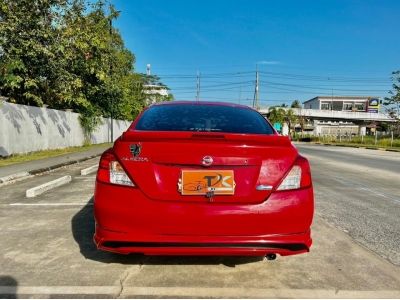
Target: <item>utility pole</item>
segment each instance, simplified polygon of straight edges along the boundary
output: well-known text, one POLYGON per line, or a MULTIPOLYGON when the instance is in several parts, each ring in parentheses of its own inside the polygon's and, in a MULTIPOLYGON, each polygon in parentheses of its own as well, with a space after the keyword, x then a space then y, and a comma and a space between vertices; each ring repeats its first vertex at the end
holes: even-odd
MULTIPOLYGON (((110 103, 111 105, 110 113, 111 119, 110 123, 111 127, 111 143, 115 142, 114 141, 113 125, 114 111, 114 101, 112 93, 111 95, 110 103)), ((112 46, 112 16, 110 15, 109 25, 110 25, 109 31, 110 37, 110 49, 112 46)), ((112 75, 113 69, 112 60, 110 56, 110 81, 112 85, 112 75)), ((110 12, 111 10, 111 4, 110 6, 110 12)))
POLYGON ((197 86, 196 97, 196 101, 200 101, 200 85, 201 75, 199 71, 197 71, 197 86))
POLYGON ((259 79, 258 64, 256 64, 256 74, 255 89, 253 103, 253 108, 257 109, 258 111, 259 107, 259 79))
MULTIPOLYGON (((333 110, 333 87, 331 83, 331 101, 330 110, 333 110)), ((330 77, 328 77, 328 81, 330 81, 330 77)))

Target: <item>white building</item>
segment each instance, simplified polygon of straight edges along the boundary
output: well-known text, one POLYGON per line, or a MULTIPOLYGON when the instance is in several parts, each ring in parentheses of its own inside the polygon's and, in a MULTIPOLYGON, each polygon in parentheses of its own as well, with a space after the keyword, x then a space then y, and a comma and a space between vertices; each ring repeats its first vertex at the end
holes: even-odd
MULTIPOLYGON (((377 97, 367 96, 317 96, 303 103, 305 109, 313 109, 322 111, 341 112, 356 113, 367 114, 365 113, 379 114, 379 107, 380 101, 377 97)), ((360 127, 360 121, 355 122, 355 120, 340 120, 331 118, 333 119, 317 120, 314 119, 310 128, 315 135, 339 135, 337 134, 354 135, 358 134, 365 135, 366 133, 366 122, 360 127)))
POLYGON ((364 112, 368 112, 379 113, 379 105, 380 101, 377 97, 367 96, 318 96, 304 102, 303 103, 305 109, 331 110, 336 111, 343 111, 364 112))
MULTIPOLYGON (((301 123, 295 125, 295 131, 303 131, 310 134, 319 135, 359 135, 374 134, 377 126, 381 123, 390 123, 396 121, 385 114, 379 112, 380 101, 377 97, 363 96, 351 96, 347 97, 341 96, 319 96, 304 102, 304 108, 292 108, 294 115, 300 117, 301 123)), ((259 109, 260 113, 268 116, 268 109, 259 109)))
POLYGON ((147 84, 143 86, 144 88, 144 93, 146 96, 146 104, 149 105, 157 102, 166 100, 166 99, 169 95, 167 88, 164 86, 151 84, 147 84))

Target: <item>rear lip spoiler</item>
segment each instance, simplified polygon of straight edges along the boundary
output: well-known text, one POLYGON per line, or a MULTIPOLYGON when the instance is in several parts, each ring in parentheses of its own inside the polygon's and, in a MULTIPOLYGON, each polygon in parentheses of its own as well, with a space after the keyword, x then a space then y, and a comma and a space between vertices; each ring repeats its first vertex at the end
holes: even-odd
POLYGON ((305 244, 297 243, 190 243, 168 242, 137 242, 115 241, 107 241, 101 244, 102 247, 115 249, 120 248, 227 248, 250 249, 283 249, 291 251, 308 251, 309 249, 305 244))

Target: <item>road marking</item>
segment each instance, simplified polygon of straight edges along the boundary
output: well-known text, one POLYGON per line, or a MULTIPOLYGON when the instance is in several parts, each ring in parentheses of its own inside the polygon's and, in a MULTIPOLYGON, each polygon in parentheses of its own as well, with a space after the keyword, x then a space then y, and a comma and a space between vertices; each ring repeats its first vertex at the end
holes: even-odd
POLYGON ((35 197, 45 192, 60 186, 71 182, 73 178, 69 175, 67 175, 48 182, 30 189, 26 190, 26 197, 31 198, 31 197, 35 197))
POLYGON ((334 176, 332 176, 333 179, 340 183, 344 185, 361 191, 368 192, 375 195, 379 197, 385 198, 391 200, 395 202, 400 203, 400 199, 394 198, 383 193, 369 188, 369 187, 363 184, 348 180, 343 180, 342 178, 334 176))
MULTIPOLYGON (((376 290, 372 291, 361 290, 309 289, 273 289, 251 288, 245 287, 241 288, 233 287, 209 287, 130 287, 123 288, 122 295, 127 297, 138 296, 166 296, 172 297, 181 296, 185 297, 240 298, 342 298, 400 298, 400 290, 376 290)), ((0 294, 23 295, 117 295, 120 291, 120 286, 0 286, 0 294)))
POLYGON ((93 205, 93 203, 10 203, 9 206, 78 206, 93 205))
POLYGON ((0 294, 29 294, 33 295, 38 294, 48 295, 53 294, 87 294, 91 295, 98 294, 117 294, 121 288, 118 286, 0 286, 0 294))
POLYGON ((83 169, 80 171, 81 176, 88 175, 97 171, 98 167, 98 164, 94 165, 90 167, 83 169))

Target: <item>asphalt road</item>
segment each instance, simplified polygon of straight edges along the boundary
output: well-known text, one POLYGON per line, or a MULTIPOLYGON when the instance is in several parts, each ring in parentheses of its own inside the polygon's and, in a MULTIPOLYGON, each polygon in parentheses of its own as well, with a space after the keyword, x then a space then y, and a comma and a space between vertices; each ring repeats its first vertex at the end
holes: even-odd
POLYGON ((79 170, 95 164, 98 159, 94 159, 0 188, 0 296, 39 297, 220 297, 242 298, 283 297, 368 298, 385 297, 400 298, 399 235, 399 167, 400 154, 378 151, 318 146, 299 145, 299 150, 311 160, 316 196, 316 216, 312 227, 314 243, 310 253, 291 257, 283 257, 271 262, 252 258, 205 257, 161 257, 123 256, 97 251, 92 241, 94 223, 91 202, 94 184, 94 175, 79 176, 79 170), (25 189, 65 175, 73 175, 71 183, 48 192, 36 198, 24 198, 25 189))
POLYGON ((330 223, 346 232, 358 242, 400 267, 400 153, 375 150, 327 146, 319 145, 296 144, 301 153, 310 159, 316 198, 316 213, 330 223))

